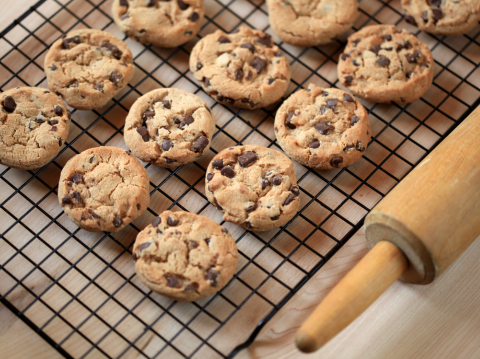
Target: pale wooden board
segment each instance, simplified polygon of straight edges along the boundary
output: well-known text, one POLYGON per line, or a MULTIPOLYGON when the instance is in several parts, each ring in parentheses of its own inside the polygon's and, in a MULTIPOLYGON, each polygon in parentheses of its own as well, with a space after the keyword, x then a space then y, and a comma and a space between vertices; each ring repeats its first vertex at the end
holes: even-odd
MULTIPOLYGON (((479 334, 473 310, 452 319, 456 310, 474 308, 464 304, 457 307, 455 302, 466 296, 474 303, 479 289, 471 283, 476 278, 468 276, 468 263, 450 271, 430 289, 396 285, 372 308, 318 355, 329 357, 379 356, 392 350, 409 357, 421 349, 425 357, 437 357, 469 345, 462 338, 475 342, 479 334), (447 309, 433 320, 430 306, 447 309), (371 343, 383 333, 380 347, 371 343), (457 287, 461 280, 469 294, 457 287), (403 335, 403 341, 393 336, 397 332, 403 335), (418 296, 427 298, 418 306, 418 296), (462 318, 473 318, 466 325, 462 318), (432 337, 437 345, 431 349, 432 337), (451 271, 455 279, 448 281, 451 271), (398 310, 390 311, 390 303, 398 310)), ((367 251, 363 236, 360 232, 334 257, 268 325, 252 348, 242 353, 253 357, 298 356, 291 343, 294 330, 331 287, 367 251)), ((111 293, 131 277, 136 290, 129 284, 115 294, 117 302, 110 300, 98 311, 98 318, 92 317, 82 326, 81 333, 96 342, 107 330, 100 318, 114 325, 126 313, 121 304, 131 309, 147 291, 134 275, 133 265, 128 254, 124 253, 110 268, 78 296, 89 308, 96 309, 106 298, 101 288, 111 293)), ((0 342, 12 357, 54 356, 49 346, 2 307, 0 315, 9 319, 0 323, 0 342), (20 342, 38 345, 39 350, 29 351, 26 345, 18 349, 20 342)), ((246 309, 229 321, 223 333, 213 337, 209 342, 224 353, 247 337, 257 322, 271 309, 256 295, 245 305, 246 309)), ((128 229, 102 242, 94 249, 98 256, 88 255, 77 267, 92 277, 134 240, 135 230, 128 229)), ((16 225, 8 234, 9 241, 19 247, 31 237, 26 228, 38 231, 50 221, 36 209, 22 221, 26 227, 16 225)), ((97 242, 100 235, 81 231, 76 234, 78 240, 68 240, 58 251, 73 262, 97 242)), ((154 302, 170 306, 170 301, 153 294, 134 310, 135 316, 148 324, 162 312, 154 302)), ((76 229, 62 213, 54 194, 50 194, 39 206, 71 232, 76 229)), ((90 313, 75 300, 62 311, 62 316, 75 327, 90 313)), ((41 297, 54 310, 59 310, 71 296, 56 286, 41 297)), ((36 302, 25 314, 37 325, 42 326, 53 314, 43 304, 36 302)), ((70 293, 77 293, 88 281, 77 271, 71 271, 60 282, 70 293)), ((143 331, 143 325, 130 315, 118 328, 119 333, 132 340, 143 331)), ((91 346, 79 335, 75 334, 61 345, 76 358, 91 346)), ((151 330, 136 343, 150 356, 162 347, 162 342, 151 330)), ((57 342, 72 331, 57 317, 43 329, 57 342)), ((41 267, 55 279, 70 266, 56 254, 41 267)), ((25 285, 38 295, 51 282, 37 270, 24 281, 25 285)), ((99 346, 114 357, 125 347, 125 342, 115 334, 110 334, 99 346)), ((23 253, 36 263, 52 251, 36 239, 23 253)), ((26 308, 34 297, 19 287, 6 297, 19 309, 26 308)), ((286 294, 286 290, 270 279, 259 291, 274 302, 286 294)), ((382 168, 400 178, 410 167, 398 157, 392 157, 382 168)), ((232 306, 220 297, 208 306, 209 312, 222 319, 232 311, 232 306)), ((18 217, 32 206, 18 194, 4 206, 18 217)), ((366 212, 349 200, 338 212, 355 223, 366 212)), ((250 257, 264 247, 256 237, 248 236, 239 243, 239 248, 250 257)), ((425 147, 431 146, 438 137, 422 125, 411 137, 425 147)), ((167 338, 177 332, 179 324, 167 316, 153 328, 167 338)), ((385 194, 396 182, 378 172, 367 182, 385 194)), ((52 247, 58 246, 68 235, 54 224, 43 235, 52 247)), ((307 243, 324 255, 335 243, 326 236, 315 235, 307 243)), ((202 314, 190 327, 202 336, 210 333, 216 324, 202 314)), ((275 276, 293 286, 301 277, 299 271, 287 264, 275 276)), ((198 211, 206 202, 191 190, 179 203, 192 211, 198 211)), ((37 179, 21 191, 36 202, 48 191, 37 179)), ((223 293, 236 303, 251 292, 236 281, 223 293)), ((445 114, 457 118, 467 107, 454 99, 450 99, 440 106, 445 114)), ((426 123, 442 134, 453 123, 444 115, 437 113, 426 123)), ((408 140, 398 153, 415 163, 424 152, 408 140)), ((334 209, 345 197, 330 187, 318 199, 334 209)), ((6 268, 20 278, 32 266, 18 255, 6 268)), ((365 187, 356 193, 356 199, 371 209, 380 196, 365 187)), ((278 255, 267 249, 255 262, 271 271, 279 261, 278 255)), ((180 177, 191 184, 204 174, 196 166, 188 165, 178 172, 180 177)), ((186 190, 185 184, 174 178, 161 188, 174 199, 186 190)), ((198 309, 192 305, 180 304, 172 308, 171 313, 182 320, 188 320, 198 309)), ((188 353, 198 344, 198 339, 185 332, 173 342, 188 353)), ((300 183, 303 189, 316 194, 326 183, 310 174, 300 183)), ((115 131, 104 122, 100 122, 88 132, 105 142, 115 131)), ((454 92, 468 104, 472 104, 480 93, 468 85, 463 85, 454 92)), ((224 129, 238 140, 250 130, 238 118, 224 129)), ((328 222, 323 228, 340 240, 349 227, 337 220, 328 222)), ((319 259, 310 252, 304 251, 293 257, 296 264, 308 269, 319 259)), ((334 182, 344 192, 351 193, 359 182, 346 173, 334 182)), ((241 277, 253 287, 265 274, 251 264, 241 277)), ((154 75, 161 83, 169 84, 178 77, 166 63, 154 75)), ((376 143, 367 150, 366 156, 375 163, 381 162, 389 152, 376 143)), ((4 177, 17 188, 31 176, 27 173, 11 169, 4 177)), ((59 168, 51 164, 39 177, 53 188, 58 180, 59 168)), ((327 58, 309 49, 301 58, 304 64, 315 68, 327 58)), ((438 85, 451 91, 460 81, 446 71, 435 80, 438 85)), ((304 213, 307 217, 318 224, 325 216, 325 210, 314 202, 304 213)), ((399 143, 399 135, 388 128, 378 139, 388 148, 394 148, 399 143)), ((407 135, 413 130, 414 121, 405 113, 393 125, 407 135)), ((33 84, 43 79, 41 70, 30 65, 20 76, 33 84)), ((310 231, 308 223, 300 218, 288 230, 303 239, 310 231)), ((424 97, 432 106, 440 103, 446 95, 434 85, 424 97)), ((409 107, 409 112, 423 120, 432 108, 419 101, 409 107)), ((60 35, 52 26, 45 25, 35 34, 48 43, 60 35)), ((152 198, 150 207, 157 212, 167 208, 171 202, 158 192, 152 198)), ((88 26, 103 27, 109 22, 97 10, 84 20, 88 26)), ((29 56, 35 56, 44 48, 31 38, 19 48, 29 56)), ((394 106, 380 105, 374 112, 388 122, 399 111, 394 106)), ((361 160, 350 170, 362 179, 373 170, 369 162, 361 160)), ((268 23, 266 16, 257 9, 249 18, 250 25, 263 29, 268 23)), ((228 30, 236 25, 235 18, 226 10, 214 20, 228 30)), ((289 254, 296 242, 283 235, 274 247, 284 254, 289 254)), ((107 120, 120 128, 126 113, 123 109, 115 109, 106 115, 107 120)), ((298 61, 292 67, 293 80, 300 82, 311 72, 298 61)), ((158 58, 146 53, 136 61, 148 71, 159 64, 158 58)), ((217 125, 223 126, 233 114, 221 106, 214 106, 217 125)), ((331 81, 336 79, 334 62, 329 61, 316 73, 331 81)), ((434 50, 434 57, 444 65, 451 59, 452 52, 441 45, 434 50)), ((79 111, 72 116, 80 126, 87 127, 97 116, 79 111)), ((51 21, 64 30, 74 23, 73 16, 63 13, 51 21)), ((241 0, 230 4, 231 10, 243 16, 252 10, 252 6, 241 0)), ((81 0, 76 0, 68 8, 82 17, 92 7, 81 0)), ((156 185, 169 174, 166 170, 149 167, 150 180, 156 185)), ((188 56, 180 52, 170 63, 182 72, 187 70, 188 56)), ((472 65, 458 58, 448 68, 463 75, 472 65)), ((79 151, 98 145, 85 134, 73 146, 79 151)), ((399 17, 388 8, 376 15, 379 21, 391 23, 399 17)), ((359 5, 370 15, 379 9, 377 0, 363 0, 359 5)), ((235 143, 222 134, 212 144, 218 150, 235 143)), ((255 126, 263 118, 261 111, 242 113, 255 126)), ((15 283, 0 271, 0 292, 8 289, 15 283)), ((38 16, 31 16, 23 25, 32 30, 44 21, 38 16)), ((1 243, 0 264, 14 254, 12 249, 1 243)), ((23 57, 11 55, 7 63, 14 69, 23 66, 23 57)), ((244 143, 268 144, 267 140, 254 132, 244 143)), ((272 123, 270 119, 258 128, 273 140, 272 123)), ((50 1, 39 10, 48 17, 58 7, 50 1)), ((12 192, 11 188, 0 181, 0 202, 12 192)), ((465 55, 478 63, 477 45, 465 50, 465 55)), ((193 92, 197 87, 182 79, 174 85, 193 92)), ((220 222, 219 213, 210 206, 202 213, 220 222)), ((8 35, 14 44, 27 35, 20 30, 8 35)), ((55 161, 61 166, 75 153, 68 150, 55 161)), ((143 93, 159 85, 148 80, 138 87, 143 93)), ((211 1, 207 2, 207 15, 213 16, 220 8, 211 1)), ((386 125, 372 115, 375 135, 386 125)), ((124 147, 122 136, 118 134, 107 144, 124 147)), ((204 347, 195 357, 216 357, 212 351, 204 347)), ((127 40, 135 55, 143 50, 143 45, 127 40)), ((7 215, 0 225, 0 234, 12 223, 12 219, 7 215)), ((135 223, 140 228, 150 221, 152 216, 147 214, 135 223)), ((450 46, 460 49, 462 38, 447 40, 450 46)), ((127 109, 138 96, 131 94, 122 103, 127 109)), ((479 70, 468 78, 474 84, 480 84, 480 75, 479 70)), ((80 133, 79 127, 72 126, 69 142, 80 133)), ((175 358, 179 355, 167 349, 160 357, 175 358)), ((204 168, 214 153, 210 153, 199 161, 204 168)), ((0 68, 0 84, 11 76, 0 68)), ((237 227, 229 226, 236 239, 243 231, 237 227)), ((20 0, 14 3, 20 14, 26 7, 20 0)), ((436 43, 428 35, 420 34, 421 39, 430 44, 436 43)), ((18 79, 13 79, 4 89, 22 84, 18 79)), ((293 55, 300 55, 300 49, 284 46, 293 55)), ((142 79, 142 72, 137 70, 132 85, 142 79)), ((0 56, 10 48, 0 41, 0 56)), ((324 179, 332 179, 335 173, 320 172, 324 179)), ((315 74, 310 80, 319 84, 326 83, 315 74)), ((298 178, 305 173, 305 168, 296 165, 298 178)), ((201 31, 203 36, 215 29, 210 25, 201 31)), ((9 7, 9 12, 0 15, 11 19, 14 7, 9 7)), ((121 36, 114 24, 106 30, 121 36)), ((164 59, 172 50, 157 50, 164 59)), ((476 351, 466 350, 465 356, 475 357, 476 351)), ((215 103, 201 91, 201 96, 210 104, 215 103)), ((201 194, 204 190, 203 182, 195 187, 201 194)), ((391 6, 399 10, 399 1, 391 1, 391 6)), ((131 349, 125 357, 139 357, 131 349)), ((273 235, 268 231, 259 237, 267 239, 273 235)), ((100 8, 109 14, 109 2, 100 8)), ((479 251, 477 243, 467 257, 479 251)), ((42 66, 44 53, 35 61, 42 66)), ((99 357, 99 352, 93 351, 88 357, 99 357)), ((310 199, 302 194, 303 204, 310 199)), ((328 54, 335 49, 324 47, 328 54)), ((359 24, 366 20, 362 13, 359 24)), ((292 83, 289 93, 296 88, 292 83)))

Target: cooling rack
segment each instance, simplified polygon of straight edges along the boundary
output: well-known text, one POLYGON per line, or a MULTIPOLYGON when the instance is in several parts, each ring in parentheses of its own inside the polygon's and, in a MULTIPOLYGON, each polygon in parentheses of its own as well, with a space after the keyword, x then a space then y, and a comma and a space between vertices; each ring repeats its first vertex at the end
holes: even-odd
POLYGON ((450 38, 437 37, 420 32, 403 20, 399 1, 361 0, 360 14, 352 32, 368 24, 390 23, 413 32, 430 47, 435 59, 435 82, 421 100, 409 105, 364 103, 372 119, 374 136, 363 158, 349 168, 332 171, 315 171, 296 164, 302 204, 299 212, 285 227, 262 233, 252 233, 222 221, 221 214, 207 201, 204 191, 205 170, 211 158, 223 148, 239 144, 258 144, 279 150, 273 130, 273 118, 277 106, 248 112, 219 104, 206 95, 188 70, 188 56, 196 40, 217 29, 229 32, 241 25, 260 29, 273 35, 292 65, 292 81, 285 96, 311 83, 326 87, 337 86, 336 64, 348 34, 325 47, 297 48, 280 42, 268 25, 267 9, 263 0, 206 0, 206 17, 197 39, 175 50, 145 46, 125 37, 114 24, 110 15, 111 2, 104 0, 42 0, 37 2, 0 34, 0 82, 2 91, 18 86, 46 86, 42 63, 48 47, 64 33, 76 28, 91 27, 106 30, 125 40, 134 54, 136 73, 130 84, 102 109, 95 111, 72 111, 71 132, 64 149, 50 164, 36 171, 19 171, 0 165, 0 301, 66 358, 219 358, 232 357, 252 343, 262 328, 292 297, 361 227, 365 216, 373 206, 467 116, 480 103, 480 27, 465 36, 450 38), (217 129, 210 152, 195 163, 170 170, 145 164, 150 177, 151 204, 146 214, 119 233, 89 233, 78 229, 63 213, 56 196, 59 173, 68 159, 87 148, 104 145, 123 147, 123 123, 129 108, 140 95, 159 87, 178 87, 197 94, 210 105, 216 118, 217 129), (235 276, 226 288, 216 295, 193 303, 178 303, 151 292, 136 278, 130 253, 136 234, 159 213, 167 209, 191 211, 210 217, 228 228, 236 240, 239 250, 239 262, 235 276))

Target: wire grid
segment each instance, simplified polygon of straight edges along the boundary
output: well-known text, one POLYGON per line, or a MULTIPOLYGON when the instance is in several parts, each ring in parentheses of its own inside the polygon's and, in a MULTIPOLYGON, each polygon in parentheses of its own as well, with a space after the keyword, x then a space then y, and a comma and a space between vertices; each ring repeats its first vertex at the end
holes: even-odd
MULTIPOLYGON (((0 90, 22 85, 47 87, 42 62, 50 44, 67 31, 80 27, 101 28, 125 39, 134 54, 136 73, 130 84, 105 107, 96 111, 72 111, 71 132, 64 149, 50 164, 37 171, 19 171, 0 165, 0 300, 65 357, 221 358, 233 356, 251 343, 264 325, 361 226, 368 211, 456 126, 480 101, 480 47, 478 27, 468 35, 454 38, 439 38, 420 32, 403 21, 399 1, 364 0, 360 2, 360 15, 353 29, 375 23, 393 23, 413 31, 430 47, 436 59, 434 84, 421 100, 409 105, 365 103, 372 120, 374 136, 363 158, 349 168, 332 171, 315 171, 296 164, 297 177, 301 190, 302 210, 284 227, 264 233, 252 233, 222 221, 221 214, 208 202, 204 193, 204 174, 209 161, 220 150, 233 145, 254 143, 277 149, 273 128, 275 107, 253 111, 244 111, 219 104, 206 95, 188 71, 188 56, 194 41, 176 49, 160 49, 142 45, 124 37, 115 26, 110 16, 110 0, 41 0, 0 34, 0 90), (147 214, 119 233, 90 233, 80 230, 67 219, 58 203, 56 192, 60 169, 71 156, 91 147, 105 145, 125 147, 122 130, 125 116, 137 97, 157 87, 179 87, 200 95, 211 107, 218 122, 210 153, 195 163, 171 170, 145 164, 151 180, 151 202, 147 214), (164 209, 185 210, 210 217, 228 228, 236 240, 239 251, 239 263, 235 276, 226 288, 216 295, 193 303, 178 303, 151 292, 136 278, 130 252, 137 232, 164 209)), ((228 32, 243 24, 272 34, 292 64, 292 82, 285 96, 311 82, 324 87, 337 86, 336 65, 347 35, 328 46, 301 49, 280 43, 269 27, 264 0, 206 0, 206 16, 199 38, 218 28, 228 32)))

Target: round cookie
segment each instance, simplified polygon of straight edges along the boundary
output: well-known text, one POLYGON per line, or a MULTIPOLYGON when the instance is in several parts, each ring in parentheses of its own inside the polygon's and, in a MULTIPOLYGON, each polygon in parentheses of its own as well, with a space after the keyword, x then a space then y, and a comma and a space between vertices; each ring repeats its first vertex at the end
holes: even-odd
POLYGON ((62 100, 58 96, 43 88, 31 87, 19 87, 0 93, 0 164, 19 169, 28 170, 39 168, 50 162, 60 151, 69 133, 69 126, 70 114, 62 100))
POLYGON ((125 122, 125 142, 134 155, 144 161, 163 167, 171 168, 195 161, 209 150, 212 137, 215 131, 215 120, 209 107, 202 99, 195 95, 180 89, 169 88, 154 90, 137 99, 130 110, 125 122))
POLYGON ((236 269, 238 254, 236 244, 229 232, 211 219, 198 215, 186 212, 179 212, 165 211, 143 230, 137 236, 133 249, 133 256, 136 262, 135 267, 136 273, 145 285, 155 292, 179 301, 194 301, 213 294, 222 289, 232 277, 236 269))
POLYGON ((269 21, 273 29, 282 40, 287 43, 296 46, 312 46, 323 45, 331 42, 336 38, 352 27, 358 15, 358 4, 357 0, 317 0, 313 1, 297 0, 267 0, 267 4, 269 13, 269 21))
POLYGON ((265 231, 285 225, 298 211, 300 204, 299 196, 300 192, 296 180, 294 164, 287 156, 275 150, 255 145, 248 145, 228 148, 218 153, 208 166, 206 177, 206 194, 209 201, 220 211, 224 213, 223 220, 234 223, 252 231, 265 231))
POLYGON ((97 147, 85 151, 71 158, 66 164, 61 173, 58 190, 59 201, 64 211, 73 222, 82 229, 93 232, 105 231, 110 232, 117 232, 144 214, 149 204, 150 199, 149 192, 149 180, 147 172, 137 159, 128 152, 120 148, 114 147, 97 147))
POLYGON ((371 123, 367 112, 362 104, 351 95, 341 90, 333 88, 325 89, 310 84, 307 90, 302 89, 294 93, 284 102, 276 113, 275 122, 275 130, 278 143, 289 157, 302 164, 312 168, 325 170, 349 166, 361 157, 365 151, 371 137, 371 123))
POLYGON ((159 0, 114 0, 112 6, 112 15, 115 22, 120 29, 128 36, 144 44, 150 44, 161 47, 177 47, 189 41, 199 32, 204 14, 204 2, 201 0, 173 0, 169 1, 159 0))
POLYGON ((398 30, 392 25, 373 25, 364 28, 350 36, 344 52, 340 56, 337 69, 339 81, 356 95, 367 100, 378 103, 394 101, 400 103, 410 103, 420 98, 428 89, 432 83, 434 71, 434 61, 429 48, 416 37, 405 30, 398 30))
POLYGON ((132 54, 125 43, 110 33, 93 29, 73 30, 51 45, 45 59, 45 70, 49 89, 61 96, 69 106, 82 110, 89 110, 101 108, 128 84, 134 73, 134 68, 132 54))
POLYGON ((480 20, 480 1, 476 0, 402 0, 402 6, 406 13, 405 20, 409 23, 428 33, 451 36, 466 34, 475 28, 480 20))
POLYGON ((286 58, 276 45, 274 45, 271 36, 258 30, 252 30, 246 27, 240 27, 235 33, 227 34, 220 30, 206 36, 195 45, 190 56, 190 68, 196 79, 200 81, 205 91, 216 100, 221 103, 247 109, 255 109, 267 106, 279 100, 286 91, 291 75, 289 63, 286 58))

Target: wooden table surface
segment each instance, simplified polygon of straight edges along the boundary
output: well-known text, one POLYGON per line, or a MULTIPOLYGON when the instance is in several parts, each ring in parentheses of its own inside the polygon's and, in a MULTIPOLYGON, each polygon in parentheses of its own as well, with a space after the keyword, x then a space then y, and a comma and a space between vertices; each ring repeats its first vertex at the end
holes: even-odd
MULTIPOLYGON (((427 286, 415 286, 397 282, 372 306, 349 327, 326 346, 309 357, 337 358, 480 358, 480 350, 480 245, 480 237, 437 281, 427 286)), ((363 231, 361 229, 268 324, 251 347, 239 354, 237 358, 302 358, 307 356, 299 353, 292 344, 295 331, 328 292, 367 252, 363 231)), ((7 309, 0 305, 0 338, 1 358, 57 358, 61 357, 55 350, 7 309)), ((3 5, 0 15, 0 31, 35 1, 29 0, 2 0, 3 5)))

